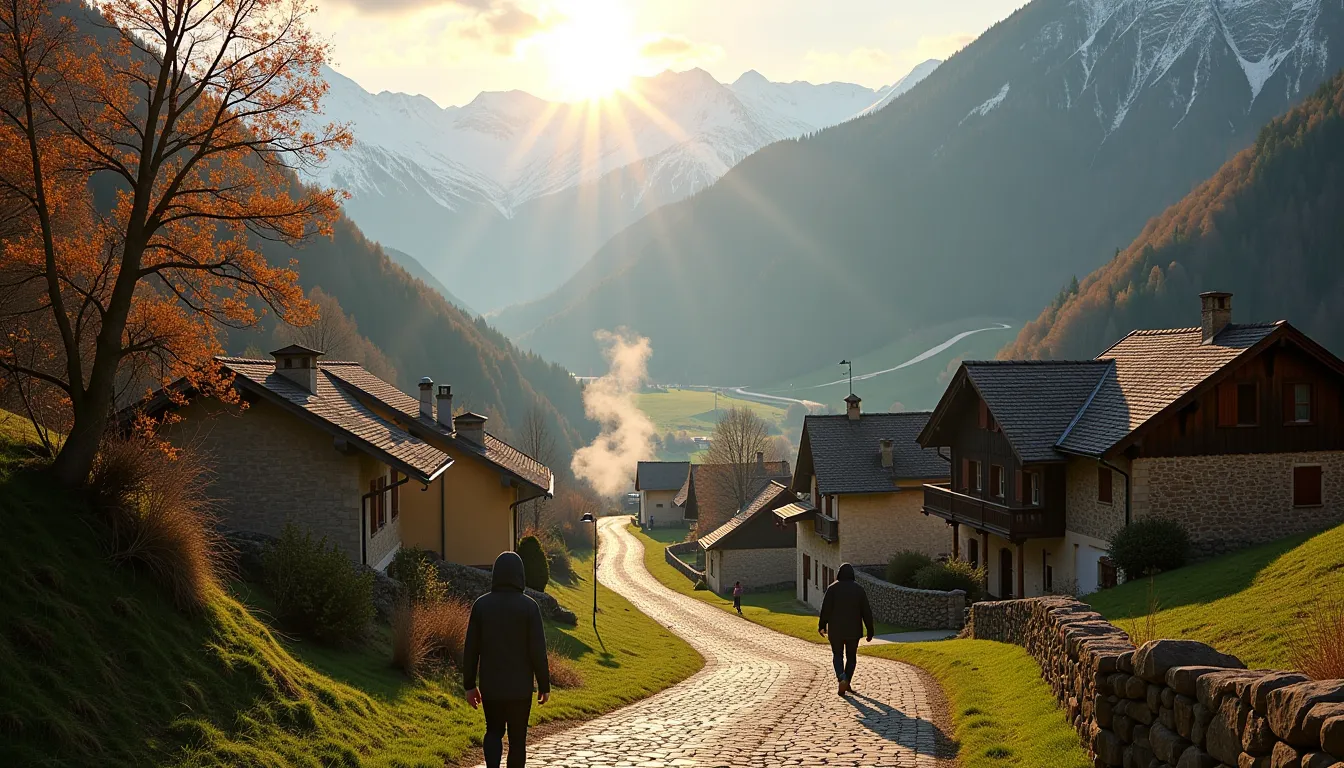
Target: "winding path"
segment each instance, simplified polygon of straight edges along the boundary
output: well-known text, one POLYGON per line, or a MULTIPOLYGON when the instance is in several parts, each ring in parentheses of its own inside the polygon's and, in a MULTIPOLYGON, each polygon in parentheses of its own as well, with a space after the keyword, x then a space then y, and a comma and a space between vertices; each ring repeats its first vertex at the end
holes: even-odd
POLYGON ((777 766, 890 766, 928 768, 950 765, 944 736, 934 723, 932 683, 907 664, 867 657, 861 657, 855 683, 858 694, 842 699, 836 695, 828 649, 748 622, 662 586, 644 569, 642 544, 625 529, 626 517, 602 519, 600 581, 686 640, 707 660, 704 669, 676 686, 617 711, 538 742, 529 749, 529 765, 554 768, 724 766, 735 768, 773 768, 777 766))

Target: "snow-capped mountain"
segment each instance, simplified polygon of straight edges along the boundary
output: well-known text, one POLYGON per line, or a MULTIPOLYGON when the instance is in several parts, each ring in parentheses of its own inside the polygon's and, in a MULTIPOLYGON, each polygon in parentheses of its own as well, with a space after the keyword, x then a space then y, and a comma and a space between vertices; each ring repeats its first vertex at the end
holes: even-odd
POLYGON ((742 159, 769 143, 808 134, 870 110, 899 87, 907 88, 938 65, 927 61, 892 87, 876 90, 845 83, 774 83, 752 70, 727 86, 700 69, 637 80, 631 89, 599 104, 549 102, 520 91, 482 93, 467 105, 442 108, 426 97, 387 92, 372 94, 333 70, 324 71, 330 87, 321 120, 349 123, 356 142, 350 150, 333 154, 311 180, 348 190, 347 214, 372 238, 411 254, 454 290, 465 280, 475 287, 466 299, 485 311, 535 297, 560 284, 610 236, 654 207, 689 196, 713 183, 742 159))

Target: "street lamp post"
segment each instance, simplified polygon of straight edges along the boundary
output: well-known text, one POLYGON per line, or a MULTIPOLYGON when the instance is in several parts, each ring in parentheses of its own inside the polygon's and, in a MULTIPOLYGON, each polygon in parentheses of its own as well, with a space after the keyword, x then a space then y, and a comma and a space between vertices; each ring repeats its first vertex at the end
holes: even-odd
POLYGON ((595 516, 592 512, 584 512, 581 518, 581 522, 587 524, 591 524, 593 528, 593 610, 592 621, 595 634, 597 633, 597 618, 598 608, 597 585, 598 563, 598 549, 597 520, 595 516))

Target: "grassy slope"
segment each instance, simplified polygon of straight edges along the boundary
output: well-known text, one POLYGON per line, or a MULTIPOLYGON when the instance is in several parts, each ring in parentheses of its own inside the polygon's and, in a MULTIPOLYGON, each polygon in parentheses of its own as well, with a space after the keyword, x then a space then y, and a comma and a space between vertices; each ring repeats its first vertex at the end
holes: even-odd
MULTIPOLYGON (((659 435, 669 432, 684 431, 694 435, 711 435, 718 418, 714 413, 715 395, 710 391, 671 389, 664 392, 651 392, 641 393, 636 396, 636 404, 653 422, 659 435)), ((718 403, 721 413, 731 407, 748 407, 767 421, 781 425, 785 414, 785 409, 769 405, 719 395, 718 403)))
MULTIPOLYGON (((413 683, 391 668, 386 631, 356 650, 332 650, 282 638, 234 597, 221 594, 202 616, 188 617, 171 610, 163 593, 144 575, 108 564, 93 520, 70 495, 17 467, 29 457, 11 441, 0 440, 0 575, 7 586, 0 601, 0 765, 19 765, 442 766, 471 747, 483 728, 480 714, 467 707, 454 678, 413 683)), ((571 657, 586 682, 582 688, 557 692, 549 706, 534 711, 534 721, 592 716, 632 701, 692 675, 704 663, 689 646, 615 594, 600 588, 602 649, 590 626, 547 629, 553 643, 571 657)), ((552 587, 560 601, 583 616, 591 613, 591 582, 552 587)))
MULTIPOLYGON (((861 646, 864 653, 911 663, 930 672, 938 681, 949 700, 961 768, 984 768, 988 766, 1083 768, 1089 764, 1076 736, 1058 710, 1035 662, 1020 647, 985 641, 955 640, 932 643, 861 646)), ((816 632, 816 616, 790 592, 745 596, 743 613, 748 620, 783 633, 814 642, 823 642, 816 632)), ((674 590, 732 612, 731 601, 705 591, 695 591, 687 578, 666 563, 661 548, 685 538, 685 529, 655 529, 646 533, 631 525, 631 530, 645 545, 645 566, 660 582, 674 590)), ((879 632, 899 631, 895 627, 879 626, 879 632)))
MULTIPOLYGON (((1344 600, 1344 525, 1314 536, 1293 537, 1160 575, 1152 581, 1159 608, 1155 616, 1157 636, 1200 640, 1235 656, 1252 667, 1288 667, 1288 648, 1300 616, 1323 600, 1344 600)), ((1110 620, 1125 630, 1148 614, 1148 581, 1137 581, 1089 596, 1088 601, 1110 620)))
MULTIPOLYGON (((813 642, 826 642, 817 632, 817 615, 810 607, 796 599, 792 591, 746 594, 743 598, 743 616, 748 620, 779 632, 813 642)), ((685 540, 688 532, 683 528, 659 528, 646 532, 631 524, 629 529, 644 545, 645 566, 659 582, 675 591, 735 614, 731 598, 721 597, 707 590, 695 590, 689 580, 666 562, 663 550, 667 545, 685 540)), ((876 629, 879 634, 902 631, 900 627, 879 623, 876 629)))

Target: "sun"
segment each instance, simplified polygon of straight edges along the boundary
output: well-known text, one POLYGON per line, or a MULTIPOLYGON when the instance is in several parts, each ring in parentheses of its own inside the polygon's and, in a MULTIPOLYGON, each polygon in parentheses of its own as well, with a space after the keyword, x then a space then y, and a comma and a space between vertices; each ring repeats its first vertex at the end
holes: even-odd
POLYGON ((635 75, 640 63, 638 45, 632 32, 632 22, 627 12, 615 3, 602 0, 575 1, 560 5, 562 18, 555 26, 533 40, 543 57, 554 88, 567 100, 598 100, 627 87, 635 75))

